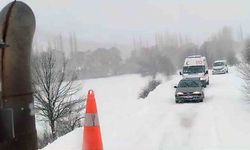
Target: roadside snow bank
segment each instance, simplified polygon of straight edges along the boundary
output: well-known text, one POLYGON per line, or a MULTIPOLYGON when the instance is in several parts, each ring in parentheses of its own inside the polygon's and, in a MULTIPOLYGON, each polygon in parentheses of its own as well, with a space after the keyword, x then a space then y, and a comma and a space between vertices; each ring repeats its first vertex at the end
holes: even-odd
POLYGON ((44 148, 43 150, 81 150, 82 144, 82 138, 83 128, 78 128, 73 131, 61 137, 60 137, 55 141, 44 148))

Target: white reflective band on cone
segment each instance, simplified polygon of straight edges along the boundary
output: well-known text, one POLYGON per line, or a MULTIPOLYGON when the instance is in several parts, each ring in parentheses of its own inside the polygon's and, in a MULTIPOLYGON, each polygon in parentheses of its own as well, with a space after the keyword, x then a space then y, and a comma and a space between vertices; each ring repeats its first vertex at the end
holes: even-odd
POLYGON ((96 113, 86 113, 85 116, 84 126, 86 127, 99 126, 98 114, 96 113))

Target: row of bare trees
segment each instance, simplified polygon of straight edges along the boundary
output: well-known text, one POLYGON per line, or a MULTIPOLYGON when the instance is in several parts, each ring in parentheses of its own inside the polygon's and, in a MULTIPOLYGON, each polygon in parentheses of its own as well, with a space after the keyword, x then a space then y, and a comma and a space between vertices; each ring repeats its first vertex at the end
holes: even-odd
MULTIPOLYGON (((69 65, 72 71, 77 71, 79 79, 83 79, 94 78, 111 76, 123 74, 138 73, 145 75, 151 75, 153 76, 158 72, 170 75, 176 72, 176 70, 182 67, 184 58, 190 55, 200 54, 206 56, 210 66, 211 66, 214 60, 221 59, 225 59, 232 65, 237 63, 236 53, 238 42, 233 37, 232 29, 228 27, 224 27, 199 46, 187 37, 180 34, 167 33, 157 33, 155 36, 155 46, 142 45, 141 39, 138 43, 134 39, 134 48, 131 52, 131 55, 125 59, 121 54, 121 50, 115 47, 109 48, 100 48, 89 51, 81 51, 77 45, 78 41, 74 33, 69 40, 69 48, 70 54, 68 54, 69 61, 69 65)), ((58 50, 65 50, 64 43, 66 43, 60 35, 57 41, 51 49, 58 50)), ((62 53, 62 51, 58 51, 58 53, 62 53)))
POLYGON ((243 57, 242 62, 238 67, 238 69, 241 75, 241 78, 244 80, 245 84, 243 86, 244 92, 247 100, 249 101, 250 97, 250 37, 248 37, 244 42, 244 46, 242 51, 242 55, 243 57))
POLYGON ((99 48, 95 50, 86 52, 78 51, 74 52, 70 57, 70 62, 71 68, 75 68, 78 74, 79 78, 84 79, 92 78, 105 77, 112 76, 120 74, 122 63, 121 53, 119 49, 113 47, 108 49, 104 48, 99 48))

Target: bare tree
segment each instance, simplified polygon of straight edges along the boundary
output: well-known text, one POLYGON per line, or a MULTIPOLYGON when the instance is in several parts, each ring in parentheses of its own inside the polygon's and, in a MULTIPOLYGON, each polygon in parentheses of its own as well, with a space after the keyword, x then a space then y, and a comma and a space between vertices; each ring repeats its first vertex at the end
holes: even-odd
POLYGON ((202 44, 200 48, 200 51, 202 55, 206 56, 209 65, 213 64, 213 61, 220 59, 226 59, 229 64, 232 65, 237 64, 238 62, 236 55, 236 45, 237 45, 233 35, 233 31, 231 28, 227 27, 223 27, 219 32, 214 35, 209 39, 202 44))
POLYGON ((247 99, 248 101, 250 97, 250 65, 246 63, 243 63, 238 66, 238 70, 241 74, 241 78, 244 80, 243 91, 244 92, 247 99))
MULTIPOLYGON (((77 77, 75 73, 68 74, 66 70, 67 64, 65 57, 62 62, 58 63, 56 59, 55 54, 52 53, 54 52, 50 50, 47 52, 43 52, 38 56, 34 58, 33 65, 32 76, 33 74, 33 82, 35 102, 35 107, 37 111, 37 114, 41 116, 44 120, 49 122, 50 127, 53 140, 57 138, 57 124, 63 119, 67 118, 73 112, 77 113, 84 108, 83 104, 84 99, 80 97, 80 98, 76 96, 80 89, 80 85, 75 83, 76 77, 77 77)), ((79 120, 77 119, 81 118, 79 114, 78 117, 73 119, 79 120)))
POLYGON ((243 56, 244 62, 250 64, 250 38, 247 38, 244 45, 243 56))
POLYGON ((60 136, 64 135, 78 127, 81 127, 82 125, 81 119, 85 118, 84 117, 80 112, 82 111, 82 107, 79 107, 75 109, 74 112, 69 111, 69 115, 68 113, 67 117, 60 118, 57 122, 58 123, 57 126, 57 132, 58 136, 60 136))
POLYGON ((53 140, 50 133, 48 133, 50 132, 46 130, 48 128, 46 127, 45 126, 45 131, 44 131, 42 135, 38 135, 38 142, 37 140, 38 145, 38 149, 42 149, 43 148, 47 145, 49 144, 47 143, 53 142, 53 140))
POLYGON ((247 38, 245 42, 245 45, 243 51, 243 62, 238 66, 238 70, 241 74, 241 78, 243 79, 245 84, 243 85, 244 91, 245 94, 246 92, 246 96, 248 100, 250 97, 250 38, 247 38))

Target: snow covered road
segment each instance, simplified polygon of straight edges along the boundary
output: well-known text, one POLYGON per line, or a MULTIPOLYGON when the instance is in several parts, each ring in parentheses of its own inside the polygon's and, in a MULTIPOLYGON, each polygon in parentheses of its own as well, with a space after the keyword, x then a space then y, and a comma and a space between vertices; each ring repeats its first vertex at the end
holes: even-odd
MULTIPOLYGON (((96 96, 99 112, 99 117, 101 125, 104 147, 107 150, 188 150, 198 149, 205 150, 223 149, 237 150, 250 149, 250 105, 246 104, 242 89, 243 82, 233 67, 231 73, 223 75, 210 75, 210 84, 205 90, 205 98, 203 103, 197 103, 175 104, 174 93, 175 89, 173 88, 181 78, 180 76, 175 76, 169 81, 165 82, 159 86, 145 99, 137 100, 138 93, 148 79, 136 75, 132 75, 109 78, 90 80, 83 82, 83 88, 86 93, 89 88, 96 90, 96 96)), ((82 129, 76 129, 76 130, 59 139, 45 148, 45 150, 81 150, 82 134, 82 129)))

